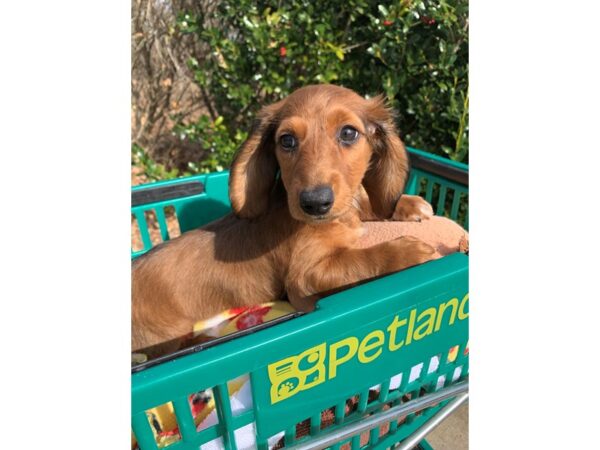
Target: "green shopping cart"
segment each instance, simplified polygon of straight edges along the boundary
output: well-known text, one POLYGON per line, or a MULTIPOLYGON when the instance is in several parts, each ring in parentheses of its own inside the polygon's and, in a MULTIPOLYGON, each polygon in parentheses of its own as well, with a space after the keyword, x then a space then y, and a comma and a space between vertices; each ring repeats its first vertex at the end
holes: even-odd
MULTIPOLYGON (((468 255, 457 253, 355 287, 322 299, 313 313, 291 314, 253 328, 132 367, 132 430, 140 450, 159 448, 150 411, 162 405, 170 405, 177 423, 177 438, 165 448, 175 450, 223 448, 227 450, 272 449, 274 440, 287 449, 340 449, 429 448, 424 436, 468 398, 468 255), (198 429, 190 408, 190 395, 209 390, 214 400, 216 423, 198 429), (252 405, 239 413, 231 406, 232 382, 246 376, 252 405), (331 411, 332 420, 324 426, 323 411, 331 411), (307 430, 302 437, 296 432, 300 423, 307 430)), ((148 213, 155 215, 162 241, 170 239, 166 218, 173 213, 182 232, 204 225, 229 212, 228 171, 136 186, 132 191, 132 216, 139 226, 142 248, 132 252, 133 259, 150 250, 153 245, 149 230, 148 213)), ((432 204, 437 214, 450 217, 468 229, 468 166, 415 149, 409 149, 412 168, 406 191, 411 194, 421 195, 432 204)))

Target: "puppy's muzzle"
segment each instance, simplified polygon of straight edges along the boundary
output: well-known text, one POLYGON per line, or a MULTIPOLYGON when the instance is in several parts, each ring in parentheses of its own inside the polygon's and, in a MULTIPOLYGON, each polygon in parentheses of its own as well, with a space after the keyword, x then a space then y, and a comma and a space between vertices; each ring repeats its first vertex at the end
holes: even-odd
POLYGON ((332 190, 329 186, 319 186, 311 190, 305 190, 300 193, 299 198, 301 207, 304 212, 312 216, 321 216, 327 213, 333 205, 334 201, 334 194, 332 190))

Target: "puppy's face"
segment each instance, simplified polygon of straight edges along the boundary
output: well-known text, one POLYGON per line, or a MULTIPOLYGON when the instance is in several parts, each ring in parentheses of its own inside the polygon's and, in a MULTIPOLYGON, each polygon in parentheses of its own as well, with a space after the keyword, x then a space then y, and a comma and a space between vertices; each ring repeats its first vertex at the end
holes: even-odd
POLYGON ((278 170, 287 193, 290 214, 298 220, 310 223, 326 222, 339 217, 352 208, 353 200, 362 183, 368 195, 374 213, 383 219, 390 217, 401 194, 408 171, 408 159, 403 145, 397 135, 390 111, 384 106, 382 97, 367 100, 348 89, 331 85, 314 85, 301 88, 280 102, 263 108, 259 114, 253 131, 234 159, 229 180, 231 205, 238 217, 252 219, 264 214, 268 208, 270 192, 274 185, 278 170))
POLYGON ((350 91, 344 91, 333 97, 320 96, 314 93, 307 95, 301 90, 288 98, 280 111, 278 123, 273 137, 275 154, 280 170, 281 178, 286 190, 291 215, 298 220, 309 222, 318 222, 332 220, 344 214, 352 207, 353 199, 368 168, 373 150, 368 138, 369 126, 361 115, 364 100, 350 91))

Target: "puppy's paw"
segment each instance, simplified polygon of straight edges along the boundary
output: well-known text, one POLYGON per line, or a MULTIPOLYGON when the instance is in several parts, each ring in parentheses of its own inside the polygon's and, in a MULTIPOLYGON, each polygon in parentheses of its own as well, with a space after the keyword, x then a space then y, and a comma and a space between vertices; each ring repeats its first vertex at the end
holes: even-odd
POLYGON ((395 212, 392 217, 392 220, 401 221, 421 222, 422 220, 426 220, 433 216, 434 212, 432 206, 425 200, 419 196, 409 195, 402 195, 396 206, 395 212))
POLYGON ((426 262, 434 259, 433 254, 435 253, 435 249, 428 244, 412 236, 403 236, 401 237, 389 242, 394 248, 395 270, 399 270, 426 262))

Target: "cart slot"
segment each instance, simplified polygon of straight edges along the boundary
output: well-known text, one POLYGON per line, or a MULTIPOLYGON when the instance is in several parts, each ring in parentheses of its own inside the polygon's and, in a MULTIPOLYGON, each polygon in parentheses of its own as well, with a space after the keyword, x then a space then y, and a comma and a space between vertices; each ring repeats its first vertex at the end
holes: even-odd
POLYGON ((192 196, 204 193, 204 184, 199 181, 188 181, 190 182, 180 183, 173 185, 152 187, 133 191, 131 203, 133 207, 156 202, 192 196))

